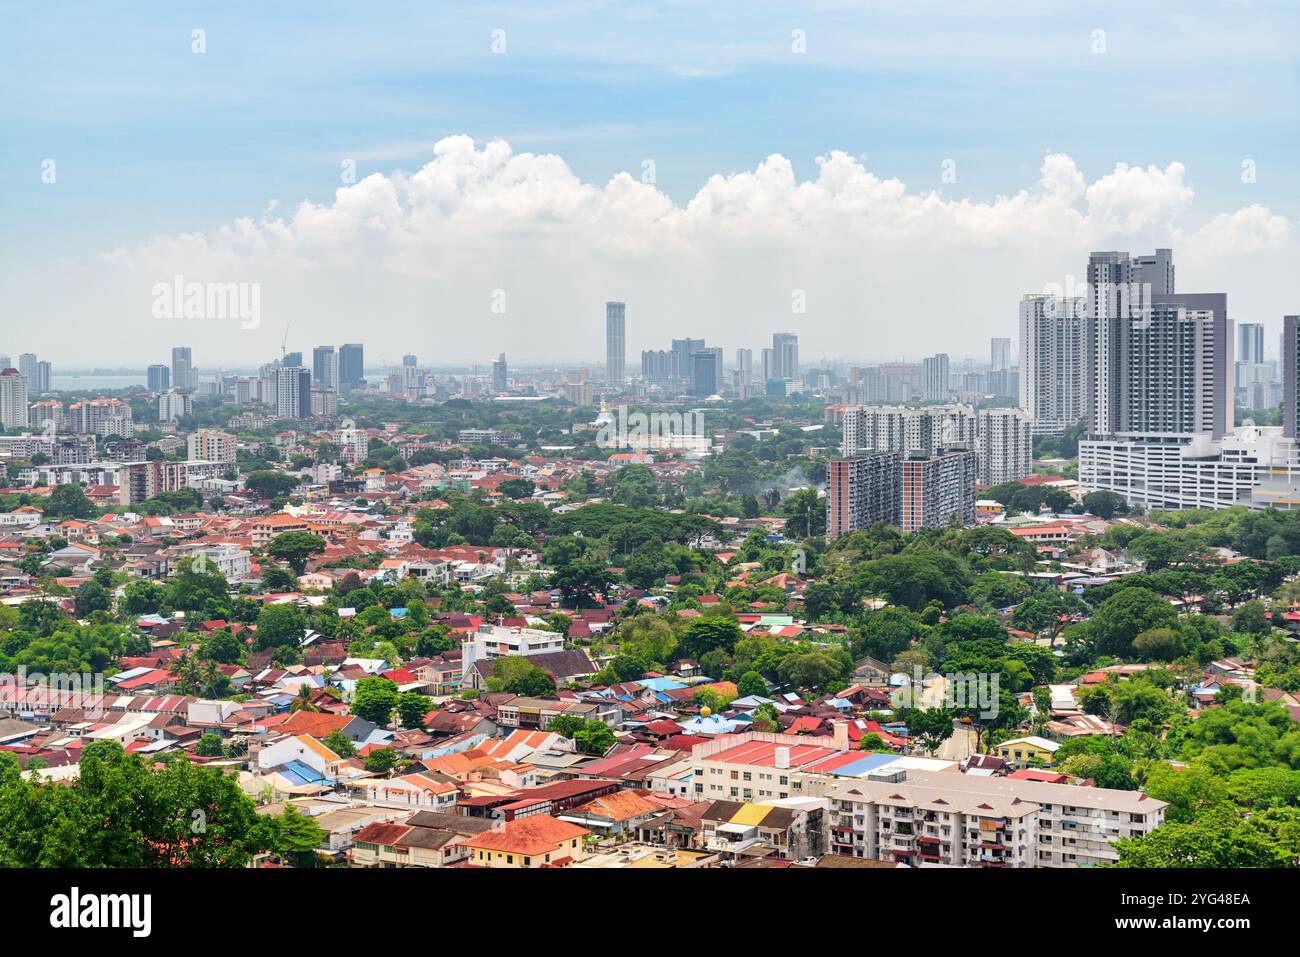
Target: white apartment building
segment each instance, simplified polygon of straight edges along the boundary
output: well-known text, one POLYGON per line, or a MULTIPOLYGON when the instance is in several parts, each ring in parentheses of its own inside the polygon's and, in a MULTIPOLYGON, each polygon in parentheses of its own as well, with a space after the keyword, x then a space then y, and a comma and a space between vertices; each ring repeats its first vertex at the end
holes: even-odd
POLYGON ((1036 434, 1059 434, 1085 418, 1084 316, 1086 303, 1083 297, 1062 297, 1028 294, 1021 299, 1019 314, 1019 329, 1021 348, 1020 405, 1030 417, 1036 434))
POLYGON ((73 432, 84 435, 110 435, 128 438, 134 434, 133 418, 130 404, 114 398, 98 398, 71 403, 68 412, 68 422, 73 432))
POLYGON ((368 433, 363 429, 351 427, 341 429, 332 437, 334 442, 339 448, 345 461, 352 463, 363 462, 368 454, 368 433))
POLYGON ((29 426, 28 409, 28 379, 12 368, 0 370, 0 429, 23 428, 29 426))
POLYGON ((486 623, 479 626, 472 636, 462 642, 462 671, 468 678, 477 660, 493 660, 500 657, 533 655, 564 650, 564 636, 557 632, 518 627, 509 627, 486 623))
POLYGON ((932 453, 940 449, 960 446, 974 448, 976 441, 976 415, 973 407, 965 404, 952 404, 920 407, 893 405, 862 406, 844 410, 842 452, 845 457, 868 452, 921 452, 932 453))
POLYGON ((181 557, 200 559, 209 563, 229 581, 235 582, 247 579, 251 576, 251 557, 249 552, 232 543, 221 543, 210 546, 186 549, 181 557))
POLYGON ((237 439, 235 435, 223 431, 208 429, 200 429, 188 436, 188 458, 195 460, 202 460, 232 463, 236 462, 237 439))
POLYGON ((175 422, 185 416, 193 414, 193 399, 190 393, 173 389, 158 394, 158 413, 160 422, 175 422))
POLYGON ((1300 507, 1300 458, 1296 440, 1285 437, 1281 427, 1244 426, 1216 441, 1206 434, 1124 434, 1079 442, 1079 480, 1081 493, 1107 489, 1123 496, 1127 502, 1160 509, 1223 508, 1239 504, 1257 508, 1274 507, 1288 509, 1300 507))
POLYGON ((997 485, 1018 480, 1032 474, 1033 443, 1034 428, 1030 417, 1024 410, 1013 408, 981 409, 977 414, 977 482, 987 485, 997 485))
POLYGON ((1163 823, 1166 804, 1140 792, 960 774, 907 771, 900 780, 858 780, 832 790, 831 852, 865 858, 968 867, 1056 867, 1099 866, 1117 861, 1116 839, 1145 835, 1163 823))

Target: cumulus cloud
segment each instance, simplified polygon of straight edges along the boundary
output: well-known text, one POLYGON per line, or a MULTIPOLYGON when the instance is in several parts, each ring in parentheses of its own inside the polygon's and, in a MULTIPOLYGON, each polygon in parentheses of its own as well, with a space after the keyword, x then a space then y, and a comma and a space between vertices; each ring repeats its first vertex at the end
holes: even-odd
MULTIPOLYGON (((88 341, 116 360, 138 359, 139 340, 193 344, 199 365, 251 366, 274 356, 288 324, 291 350, 332 342, 363 341, 371 362, 413 351, 431 365, 484 359, 504 349, 515 362, 597 358, 603 353, 603 301, 627 301, 629 364, 636 366, 638 349, 667 347, 669 338, 692 335, 726 348, 760 347, 774 330, 800 333, 805 358, 918 356, 941 349, 957 355, 985 355, 989 335, 1013 335, 1018 297, 1082 274, 1089 249, 1174 246, 1180 285, 1208 289, 1197 268, 1237 300, 1232 262, 1295 255, 1295 224, 1260 205, 1198 218, 1184 165, 1118 166, 1091 182, 1065 153, 1045 154, 1036 179, 1015 193, 980 202, 959 196, 960 180, 940 191, 911 189, 899 179, 881 178, 844 151, 818 157, 816 175, 800 181, 789 159, 773 154, 751 171, 713 176, 681 206, 638 175, 620 173, 603 185, 583 182, 559 156, 514 152, 506 142, 451 136, 434 145, 432 159, 413 173, 374 174, 337 190, 329 202, 304 202, 289 210, 272 202, 258 218, 239 219, 207 232, 158 237, 122 246, 46 279, 41 295, 88 341), (147 290, 177 275, 199 282, 259 282, 263 325, 251 331, 209 320, 151 320, 147 290), (808 311, 791 312, 800 290, 808 311)), ((1287 311, 1281 277, 1269 288, 1252 288, 1251 309, 1287 311)))

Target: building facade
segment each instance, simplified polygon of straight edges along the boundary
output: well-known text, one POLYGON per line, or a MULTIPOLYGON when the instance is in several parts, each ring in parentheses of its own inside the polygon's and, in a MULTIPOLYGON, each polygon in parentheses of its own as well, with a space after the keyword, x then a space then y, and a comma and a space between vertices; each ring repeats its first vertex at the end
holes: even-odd
POLYGON ((902 479, 902 456, 897 451, 867 453, 829 461, 827 480, 827 538, 835 538, 859 530, 868 529, 878 522, 898 527, 901 521, 902 479))
POLYGON ((951 522, 966 524, 974 521, 977 460, 975 452, 970 450, 943 450, 930 455, 919 453, 908 455, 902 462, 903 477, 900 527, 906 532, 925 527, 939 527, 951 522))
POLYGON ((606 303, 606 378, 609 385, 620 386, 625 382, 625 303, 612 301, 606 303))
POLYGON ((984 485, 999 485, 1032 475, 1033 441, 1033 422, 1024 410, 1012 408, 986 408, 976 414, 978 466, 977 481, 984 485))
POLYGON ((1029 414, 1036 434, 1060 434, 1085 418, 1085 381, 1084 344, 1085 301, 1083 297, 1068 298, 1029 294, 1022 298, 1019 311, 1021 362, 1019 381, 1020 406, 1029 414))

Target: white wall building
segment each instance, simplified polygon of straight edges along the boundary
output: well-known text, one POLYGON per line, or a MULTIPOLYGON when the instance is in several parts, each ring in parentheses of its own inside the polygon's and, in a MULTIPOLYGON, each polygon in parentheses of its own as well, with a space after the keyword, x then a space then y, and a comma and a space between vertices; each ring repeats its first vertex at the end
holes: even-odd
POLYGON ((559 633, 530 628, 508 627, 486 623, 479 626, 471 637, 462 642, 462 672, 468 677, 476 660, 493 660, 500 657, 539 654, 564 650, 564 637, 559 633))
POLYGON ((1221 508, 1242 504, 1255 508, 1273 507, 1290 509, 1300 507, 1300 458, 1295 440, 1284 437, 1282 428, 1244 426, 1216 441, 1208 435, 1128 434, 1079 442, 1079 479, 1081 493, 1107 489, 1123 496, 1127 502, 1160 509, 1221 508))
POLYGON ((1019 328, 1021 348, 1020 405, 1030 416, 1036 434, 1059 434, 1085 418, 1084 320, 1085 302, 1082 297, 1065 298, 1045 295, 1027 294, 1021 300, 1019 312, 1019 328))
POLYGON ((1033 441, 1033 421, 1024 410, 1013 408, 988 408, 977 412, 977 482, 987 485, 997 485, 1018 480, 1032 474, 1033 441))

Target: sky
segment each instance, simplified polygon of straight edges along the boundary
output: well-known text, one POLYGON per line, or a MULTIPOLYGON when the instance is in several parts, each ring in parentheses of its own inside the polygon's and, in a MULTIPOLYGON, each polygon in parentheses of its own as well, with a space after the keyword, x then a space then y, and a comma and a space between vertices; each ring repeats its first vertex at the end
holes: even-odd
POLYGON ((777 330, 799 334, 802 360, 915 358, 938 351, 985 358, 990 336, 1013 336, 1022 293, 1077 289, 1090 250, 1173 247, 1182 291, 1226 291, 1233 320, 1265 322, 1271 351, 1283 314, 1300 312, 1294 275, 1300 247, 1300 8, 1288 2, 884 2, 540 2, 137 2, 7 4, 0 26, 0 354, 33 351, 65 368, 165 362, 171 345, 192 345, 199 367, 247 367, 322 343, 365 342, 369 366, 415 352, 425 365, 485 362, 504 350, 514 364, 603 359, 603 302, 626 301, 629 367, 642 351, 690 335, 726 349, 763 347, 777 330), (189 310, 169 290, 238 290, 247 308, 232 318, 211 302, 189 310))

